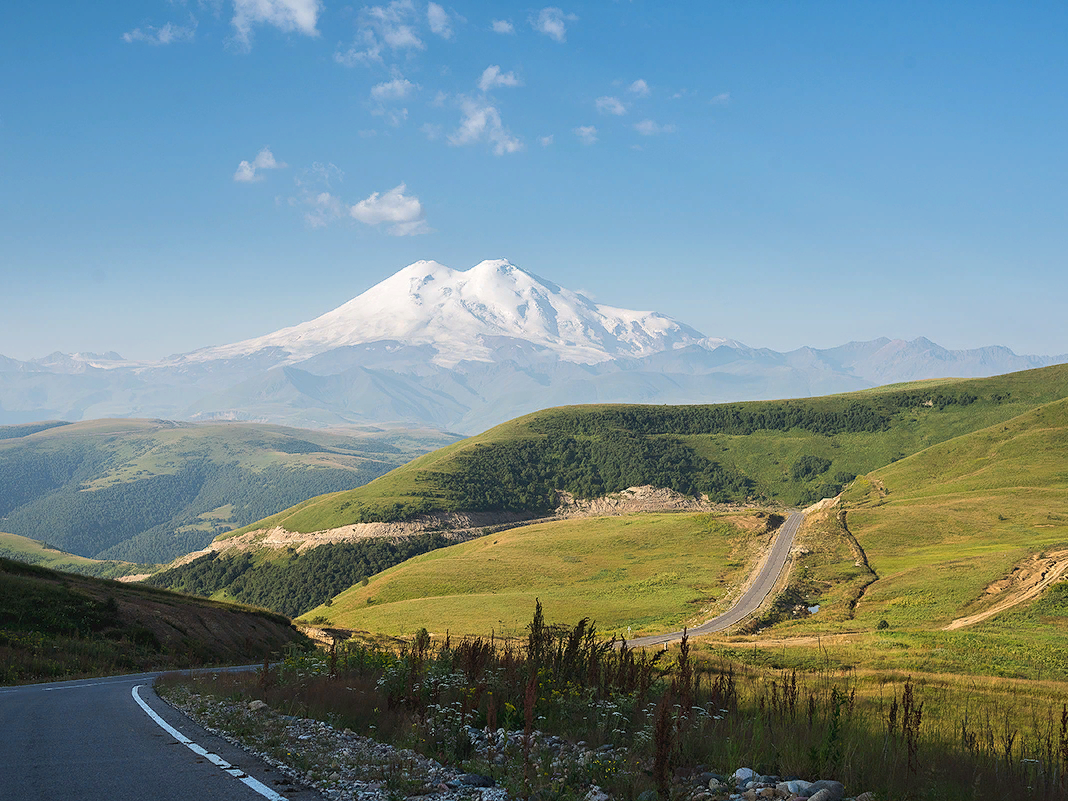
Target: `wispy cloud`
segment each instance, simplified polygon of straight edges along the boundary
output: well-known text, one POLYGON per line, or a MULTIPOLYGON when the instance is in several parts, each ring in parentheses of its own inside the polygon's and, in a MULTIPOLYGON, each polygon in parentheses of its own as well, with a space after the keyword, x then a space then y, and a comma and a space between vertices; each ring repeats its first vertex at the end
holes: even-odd
POLYGON ((361 12, 356 36, 351 46, 345 52, 339 51, 333 56, 338 63, 351 67, 361 63, 381 63, 383 50, 388 47, 390 51, 408 51, 425 49, 425 45, 416 30, 420 18, 411 0, 394 0, 387 5, 366 7, 361 12))
POLYGON ((713 105, 725 105, 729 104, 731 100, 731 96, 729 92, 725 92, 714 96, 709 102, 713 105))
POLYGON ((263 180, 264 176, 257 173, 261 170, 279 169, 288 166, 283 162, 277 161, 269 147, 265 146, 252 161, 242 160, 233 176, 233 180, 237 182, 252 182, 263 180))
POLYGON ((427 15, 428 23, 433 33, 443 38, 448 39, 453 36, 450 17, 447 11, 440 5, 431 1, 428 6, 427 15))
POLYGON ((286 33, 297 32, 310 36, 318 36, 317 21, 322 8, 321 0, 234 0, 234 16, 231 21, 235 31, 234 40, 246 50, 251 46, 253 25, 264 24, 271 25, 286 33))
POLYGON ((566 42, 567 26, 566 22, 575 21, 579 18, 573 14, 565 14, 559 7, 546 7, 541 10, 536 18, 531 18, 531 26, 537 31, 561 43, 566 42))
POLYGON ((522 85, 520 81, 513 72, 503 73, 498 65, 491 65, 484 70, 478 83, 479 89, 483 92, 487 92, 496 87, 517 87, 522 85))
POLYGON ((341 218, 343 213, 343 203, 333 191, 334 185, 343 182, 343 172, 333 164, 316 162, 309 168, 301 171, 294 179, 299 197, 289 197, 289 206, 305 206, 304 221, 310 228, 322 228, 341 218))
POLYGON ((423 206, 415 195, 406 195, 406 185, 403 183, 384 193, 374 192, 367 198, 350 207, 349 214, 352 218, 367 225, 375 226, 385 223, 392 223, 386 232, 393 236, 407 236, 429 233, 431 229, 426 225, 423 206))
POLYGON ((371 98, 379 102, 406 99, 417 86, 401 76, 397 76, 391 81, 380 83, 372 87, 370 91, 371 98))
POLYGON ((640 97, 644 97, 649 95, 651 90, 647 83, 644 79, 637 79, 628 87, 628 91, 640 97))
POLYGON ((554 135, 550 134, 550 135, 539 137, 538 142, 543 147, 547 147, 552 145, 554 141, 554 135))
POLYGON ((580 126, 572 130, 584 145, 592 145, 598 141, 598 132, 596 126, 580 126))
POLYGON ((493 146, 493 151, 497 156, 522 151, 523 142, 510 134, 503 125, 498 109, 485 100, 462 96, 460 101, 462 116, 459 128, 447 137, 448 144, 455 146, 463 146, 485 141, 493 146))
POLYGON ((644 136, 650 136, 676 132, 676 126, 672 124, 665 125, 661 125, 650 119, 645 119, 633 126, 638 133, 644 136))
POLYGON ((128 43, 140 42, 155 45, 166 45, 176 42, 193 41, 197 27, 197 21, 191 17, 189 26, 179 26, 169 22, 160 27, 146 26, 124 33, 121 38, 128 43))
POLYGON ((598 97, 595 103, 596 109, 601 113, 609 114, 618 116, 626 114, 627 108, 621 101, 614 97, 608 96, 598 97))
POLYGON ((509 21, 503 20, 493 20, 491 24, 491 28, 495 33, 507 35, 515 33, 514 25, 509 21))

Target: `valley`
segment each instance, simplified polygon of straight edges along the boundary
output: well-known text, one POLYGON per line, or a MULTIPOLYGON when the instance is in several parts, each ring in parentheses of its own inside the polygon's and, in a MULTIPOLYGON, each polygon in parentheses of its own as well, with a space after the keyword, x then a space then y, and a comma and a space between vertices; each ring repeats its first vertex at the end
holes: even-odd
POLYGON ((304 499, 329 491, 355 487, 405 462, 431 445, 452 442, 455 436, 400 430, 371 429, 338 431, 311 431, 251 423, 199 424, 137 419, 0 427, 0 530, 46 543, 55 548, 84 557, 152 563, 165 562, 210 543, 214 537, 304 499))

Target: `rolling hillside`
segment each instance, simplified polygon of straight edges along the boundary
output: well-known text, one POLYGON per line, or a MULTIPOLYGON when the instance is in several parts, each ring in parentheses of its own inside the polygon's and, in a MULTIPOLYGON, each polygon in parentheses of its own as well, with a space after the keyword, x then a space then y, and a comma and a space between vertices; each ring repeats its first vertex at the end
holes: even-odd
MULTIPOLYGON (((55 423, 0 427, 0 528, 83 557, 160 563, 204 546, 215 536, 309 497, 363 484, 426 449, 407 433, 375 430, 337 433, 241 423, 194 424, 152 420, 102 420, 71 424, 55 423)), ((438 445, 452 437, 436 435, 438 445)))
MULTIPOLYGON (((1068 406, 1067 398, 1041 405, 1005 421, 941 442, 854 480, 838 502, 812 512, 800 534, 793 566, 782 596, 759 619, 733 633, 734 645, 717 651, 745 661, 786 668, 824 666, 1068 680, 1064 638, 1068 629, 1068 406)), ((744 555, 753 558, 760 537, 719 536, 705 527, 714 517, 684 514, 561 521, 515 529, 418 557, 352 588, 302 617, 373 631, 408 634, 420 625, 470 633, 509 632, 536 595, 545 602, 547 616, 564 623, 587 613, 610 631, 666 630, 707 617, 729 599, 722 594, 748 573, 744 555)))
MULTIPOLYGON (((638 484, 657 484, 688 493, 707 492, 712 498, 791 506, 835 495, 855 477, 896 462, 931 445, 1020 416, 1068 394, 1068 367, 1056 367, 988 379, 923 382, 861 393, 800 401, 691 407, 594 406, 554 409, 519 419, 421 457, 359 489, 312 499, 233 534, 249 533, 252 540, 157 575, 154 584, 220 597, 235 597, 299 615, 337 594, 340 590, 370 576, 368 554, 377 540, 319 546, 298 553, 265 544, 263 530, 294 532, 287 547, 301 546, 301 534, 377 520, 399 520, 429 512, 482 512, 534 517, 550 512, 557 488, 588 498, 638 484)), ((829 531, 833 546, 821 546, 812 575, 830 576, 827 589, 817 582, 798 591, 814 598, 830 591, 821 603, 841 619, 851 617, 851 599, 871 578, 867 570, 852 567, 855 560, 844 533, 829 531)), ((530 527, 536 537, 565 529, 579 537, 594 524, 568 521, 563 528, 530 527)), ((499 535, 517 547, 527 534, 518 531, 499 535)), ((449 559, 443 552, 420 557, 426 565, 449 559)), ((395 537, 406 531, 402 527, 365 535, 395 537)), ((446 528, 460 520, 445 516, 430 524, 446 528)), ((448 548, 448 555, 482 547, 470 544, 448 548)), ((319 611, 314 614, 335 618, 339 610, 319 611)), ((374 557, 374 564, 390 566, 389 558, 374 557)), ((225 546, 230 538, 223 534, 216 545, 225 546)), ((358 538, 357 528, 340 532, 358 538)))
POLYGON ((724 501, 762 500, 795 506, 838 493, 850 480, 937 443, 1012 418, 1042 404, 1068 396, 1068 366, 1062 365, 985 379, 945 380, 891 386, 869 391, 801 400, 677 407, 597 405, 551 409, 522 417, 421 457, 357 489, 314 498, 239 530, 244 531, 280 526, 290 531, 309 533, 363 522, 401 520, 428 513, 481 511, 544 514, 554 507, 559 489, 585 499, 648 483, 724 501))

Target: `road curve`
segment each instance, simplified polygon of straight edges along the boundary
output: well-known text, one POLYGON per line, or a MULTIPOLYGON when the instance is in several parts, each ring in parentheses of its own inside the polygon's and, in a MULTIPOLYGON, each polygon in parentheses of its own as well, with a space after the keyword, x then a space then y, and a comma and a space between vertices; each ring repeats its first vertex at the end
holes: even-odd
POLYGON ((157 673, 0 688, 0 797, 30 801, 64 799, 87 801, 262 801, 271 797, 294 801, 322 801, 319 793, 293 784, 274 769, 240 749, 212 735, 158 699, 150 687, 157 673), (136 695, 173 729, 163 729, 136 701, 132 690, 140 685, 136 695), (199 754, 173 735, 174 730, 202 748, 199 754), (267 796, 244 783, 243 778, 269 789, 267 796))
MULTIPOLYGON (((739 622, 755 612, 763 603, 776 583, 792 548, 794 537, 804 518, 803 513, 791 513, 780 528, 772 547, 760 567, 751 585, 728 611, 701 625, 686 631, 691 637, 721 631, 739 622)), ((666 644, 682 639, 683 630, 669 633, 638 637, 627 642, 628 646, 635 647, 666 644)))

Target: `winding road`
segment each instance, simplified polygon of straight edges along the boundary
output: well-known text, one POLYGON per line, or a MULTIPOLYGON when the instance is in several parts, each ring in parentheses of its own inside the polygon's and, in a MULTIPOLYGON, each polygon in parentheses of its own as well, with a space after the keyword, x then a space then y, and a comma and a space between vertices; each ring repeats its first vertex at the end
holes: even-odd
MULTIPOLYGON (((792 548, 794 537, 805 516, 800 513, 791 513, 780 528, 772 547, 759 568, 751 585, 728 611, 701 625, 687 630, 688 636, 697 636, 722 631, 750 616, 761 606, 776 584, 792 548)), ((669 633, 638 637, 627 642, 628 646, 635 647, 666 644, 682 639, 683 630, 669 633)))
POLYGON ((150 686, 159 673, 135 675, 0 688, 0 798, 27 801, 73 799, 80 801, 271 801, 322 801, 318 792, 291 783, 285 776, 242 750, 210 734, 160 700, 150 686))

